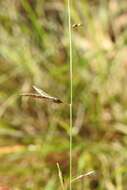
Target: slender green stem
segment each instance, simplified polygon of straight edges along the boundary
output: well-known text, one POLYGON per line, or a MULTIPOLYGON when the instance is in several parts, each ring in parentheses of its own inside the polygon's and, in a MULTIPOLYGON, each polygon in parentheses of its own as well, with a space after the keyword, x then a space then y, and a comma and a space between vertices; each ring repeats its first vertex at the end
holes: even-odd
POLYGON ((70 104, 70 190, 72 190, 72 184, 71 186, 72 180, 72 104, 70 104))
POLYGON ((72 123, 73 125, 72 120, 72 113, 73 115, 72 109, 73 109, 72 105, 73 101, 72 100, 73 96, 73 92, 72 89, 73 91, 72 85, 73 87, 73 82, 72 75, 73 77, 72 68, 73 68, 72 65, 73 67, 72 62, 72 38, 71 23, 71 3, 70 1, 72 0, 68 0, 68 21, 69 37, 69 57, 70 73, 70 190, 72 189, 72 184, 71 186, 72 182, 71 184, 72 180, 72 123))

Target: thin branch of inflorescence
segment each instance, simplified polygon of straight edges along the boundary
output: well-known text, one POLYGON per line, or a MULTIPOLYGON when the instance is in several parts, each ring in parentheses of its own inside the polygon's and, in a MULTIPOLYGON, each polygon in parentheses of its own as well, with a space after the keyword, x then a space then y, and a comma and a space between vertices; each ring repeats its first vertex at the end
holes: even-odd
POLYGON ((87 173, 86 173, 74 178, 73 180, 72 178, 72 183, 76 181, 80 180, 86 177, 88 177, 94 175, 95 175, 95 171, 91 171, 87 173))
POLYGON ((58 162, 57 165, 58 173, 59 177, 62 190, 65 190, 64 185, 62 173, 58 162))

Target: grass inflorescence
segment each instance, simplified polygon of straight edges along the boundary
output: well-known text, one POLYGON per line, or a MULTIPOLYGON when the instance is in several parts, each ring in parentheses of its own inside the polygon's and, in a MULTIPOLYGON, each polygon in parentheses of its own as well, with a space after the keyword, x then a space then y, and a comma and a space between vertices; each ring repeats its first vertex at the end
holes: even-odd
POLYGON ((126 169, 127 153, 126 147, 127 141, 127 131, 126 127, 127 121, 127 82, 126 37, 127 16, 126 13, 127 8, 125 0, 119 2, 112 0, 109 1, 89 0, 72 1, 69 29, 72 33, 71 38, 68 29, 68 5, 67 1, 39 1, 27 0, 17 1, 1 0, 0 3, 0 163, 0 185, 10 187, 13 189, 32 189, 61 190, 62 178, 64 178, 64 188, 69 189, 70 179, 75 180, 72 186, 76 189, 84 189, 88 190, 93 189, 126 189, 127 183, 126 169), (55 104, 51 102, 34 99, 28 97, 22 98, 18 95, 24 92, 32 92, 32 84, 45 90, 53 97, 58 97, 66 103, 70 105, 70 111, 66 104, 55 104), (73 92, 73 114, 72 111, 72 98, 70 102, 70 73, 71 69, 69 64, 70 60, 69 39, 73 38, 73 52, 71 52, 73 59, 73 84, 71 84, 71 98, 73 92), (88 171, 95 171, 95 175, 89 177, 85 177, 88 171), (70 171, 72 171, 71 176, 69 174, 69 156, 72 160, 70 171), (56 167, 56 163, 59 163, 59 178, 56 167), (73 144, 68 145, 73 136, 73 144), (70 157, 69 152, 70 146, 72 151, 70 157), (62 173, 61 186, 59 179, 62 173), (69 127, 73 123, 73 129, 69 127))

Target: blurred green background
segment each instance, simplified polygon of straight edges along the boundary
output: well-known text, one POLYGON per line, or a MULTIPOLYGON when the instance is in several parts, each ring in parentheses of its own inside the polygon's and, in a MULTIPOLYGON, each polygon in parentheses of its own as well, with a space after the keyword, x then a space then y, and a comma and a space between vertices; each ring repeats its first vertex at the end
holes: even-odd
MULTIPOLYGON (((65 189, 69 189, 69 108, 66 104, 56 105, 52 103, 21 96, 19 95, 24 92, 33 92, 32 85, 35 85, 52 95, 60 97, 62 100, 69 103, 70 97, 69 54, 69 45, 68 22, 67 0, 0 0, 0 185, 5 185, 15 190, 23 189, 24 190, 52 190, 61 189, 56 163, 59 163, 64 179, 65 189)), ((71 14, 72 24, 79 23, 84 25, 77 28, 72 28, 73 56, 73 159, 73 170, 72 172, 74 177, 95 169, 96 175, 79 180, 72 184, 73 190, 127 190, 127 5, 126 0, 78 0, 72 2, 72 9, 71 14)))

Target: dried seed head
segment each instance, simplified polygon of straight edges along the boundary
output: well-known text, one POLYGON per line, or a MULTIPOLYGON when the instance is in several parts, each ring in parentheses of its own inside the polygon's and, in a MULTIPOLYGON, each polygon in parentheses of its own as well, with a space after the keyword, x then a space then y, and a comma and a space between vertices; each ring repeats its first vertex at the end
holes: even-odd
POLYGON ((23 96, 28 96, 33 98, 46 99, 53 102, 58 104, 63 103, 63 101, 56 97, 51 96, 47 94, 47 93, 40 89, 34 86, 33 85, 33 89, 37 92, 35 93, 24 93, 20 95, 23 96))

